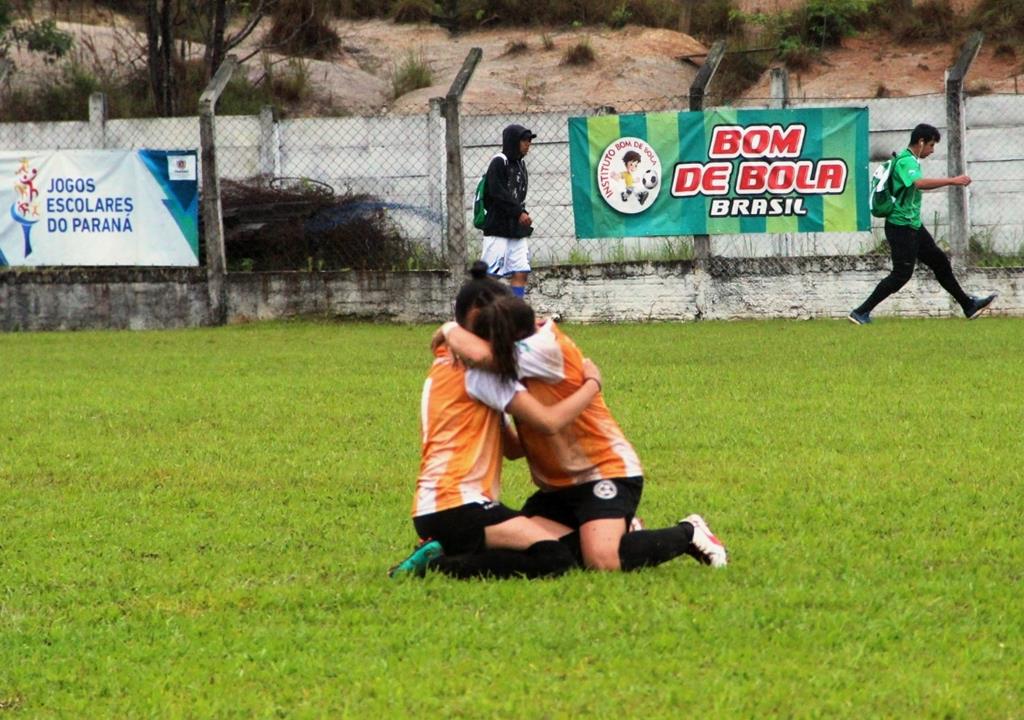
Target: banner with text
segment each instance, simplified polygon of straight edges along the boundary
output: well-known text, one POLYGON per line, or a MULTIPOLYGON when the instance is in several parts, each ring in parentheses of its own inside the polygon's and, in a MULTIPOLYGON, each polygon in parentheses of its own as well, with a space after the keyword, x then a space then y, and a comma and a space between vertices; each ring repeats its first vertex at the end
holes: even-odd
POLYGON ((868 112, 866 108, 837 108, 770 110, 722 108, 710 111, 579 117, 569 118, 572 195, 576 237, 582 238, 809 232, 848 232, 869 230, 868 189, 868 112))
POLYGON ((198 207, 197 156, 194 150, 68 150, 60 151, 0 151, 0 176, 7 179, 0 189, 0 266, 198 266, 198 207))

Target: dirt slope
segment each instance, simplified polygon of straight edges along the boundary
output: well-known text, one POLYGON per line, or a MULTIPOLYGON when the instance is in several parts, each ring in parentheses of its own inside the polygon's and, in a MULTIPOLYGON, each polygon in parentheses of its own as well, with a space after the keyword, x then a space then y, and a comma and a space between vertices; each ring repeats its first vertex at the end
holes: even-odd
MULTIPOLYGON (((465 112, 516 112, 608 104, 621 111, 683 108, 690 83, 707 49, 693 37, 669 30, 628 26, 618 31, 602 27, 562 29, 539 28, 488 30, 452 36, 437 25, 397 25, 388 21, 337 22, 342 49, 331 61, 301 61, 315 91, 314 99, 292 113, 314 116, 329 106, 357 113, 422 113, 431 98, 445 94, 471 48, 480 47, 484 53, 464 100, 465 112), (398 67, 411 56, 429 65, 433 85, 392 99, 392 79, 398 67), (582 42, 589 44, 596 59, 590 66, 574 66, 563 63, 566 50, 582 42)), ((791 74, 790 88, 793 96, 811 98, 897 96, 943 92, 943 73, 959 52, 955 45, 898 46, 885 39, 865 35, 847 40, 843 47, 827 53, 820 64, 807 71, 791 74)), ((145 63, 145 41, 125 23, 109 21, 104 25, 60 23, 62 29, 74 33, 79 61, 97 67, 145 63)), ((1019 59, 994 57, 991 48, 984 46, 968 78, 968 88, 983 92, 1024 92, 1024 69, 1019 59)), ((25 53, 14 53, 21 80, 41 72, 39 59, 25 53)), ((767 77, 745 94, 751 98, 768 97, 767 77)), ((258 57, 244 67, 254 77, 264 73, 258 57)))

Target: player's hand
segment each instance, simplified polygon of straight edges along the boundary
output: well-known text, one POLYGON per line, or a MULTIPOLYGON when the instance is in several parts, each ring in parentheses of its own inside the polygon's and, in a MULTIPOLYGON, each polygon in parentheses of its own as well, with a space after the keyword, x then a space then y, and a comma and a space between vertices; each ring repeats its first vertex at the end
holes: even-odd
POLYGON ((596 364, 588 358, 583 359, 583 370, 584 382, 592 379, 596 381, 599 389, 603 389, 601 372, 596 364))
POLYGON ((968 175, 964 174, 957 177, 953 179, 955 180, 957 185, 963 186, 967 186, 971 184, 971 179, 968 175))
POLYGON ((443 328, 438 328, 432 336, 430 348, 432 352, 436 352, 438 348, 445 344, 446 341, 443 332, 443 328))
POLYGON ((532 219, 527 212, 522 212, 519 218, 519 224, 527 227, 532 226, 532 219))

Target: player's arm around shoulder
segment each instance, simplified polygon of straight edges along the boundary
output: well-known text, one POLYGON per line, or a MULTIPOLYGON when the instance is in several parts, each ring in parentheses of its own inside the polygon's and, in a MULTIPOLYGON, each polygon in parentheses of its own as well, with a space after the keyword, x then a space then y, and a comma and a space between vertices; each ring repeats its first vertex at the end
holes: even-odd
POLYGON ((463 328, 456 323, 452 322, 445 324, 439 331, 448 345, 453 354, 459 357, 461 361, 469 367, 488 369, 493 369, 493 354, 489 343, 471 332, 463 328))
POLYGON ((584 361, 584 379, 582 385, 568 397, 552 405, 545 405, 525 391, 517 393, 507 407, 508 411, 517 419, 528 423, 542 433, 552 435, 557 433, 572 422, 588 407, 591 402, 601 391, 601 376, 599 368, 588 359, 584 361))

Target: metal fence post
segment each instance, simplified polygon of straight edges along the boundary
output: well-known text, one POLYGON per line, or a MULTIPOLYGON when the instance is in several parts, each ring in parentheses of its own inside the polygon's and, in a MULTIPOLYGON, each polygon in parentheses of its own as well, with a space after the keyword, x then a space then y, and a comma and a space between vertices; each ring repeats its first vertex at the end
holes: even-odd
POLYGON ((770 69, 770 94, 769 107, 773 109, 783 109, 788 106, 789 98, 789 79, 788 70, 784 67, 775 67, 770 69))
MULTIPOLYGON (((695 77, 689 89, 689 111, 702 111, 704 107, 704 100, 707 89, 724 55, 726 45, 724 41, 716 41, 710 49, 703 65, 695 77)), ((707 261, 710 257, 710 237, 704 233, 703 235, 694 235, 694 258, 698 261, 707 261)))
POLYGON ((106 137, 107 105, 105 93, 100 92, 90 93, 88 105, 89 117, 89 122, 92 129, 94 146, 100 149, 106 148, 106 137))
POLYGON ((429 192, 427 199, 427 207, 439 220, 431 240, 432 246, 442 250, 445 246, 447 219, 445 175, 446 155, 444 151, 446 139, 446 124, 442 116, 443 110, 444 98, 437 97, 429 100, 429 109, 427 119, 428 167, 427 171, 429 192))
POLYGON ((442 110, 445 120, 446 165, 447 245, 446 252, 448 268, 454 277, 461 276, 467 264, 467 251, 464 202, 464 178, 462 164, 460 118, 460 106, 461 98, 476 66, 482 57, 482 49, 473 47, 469 52, 442 103, 442 110))
POLYGON ((202 187, 202 207, 206 253, 207 277, 211 319, 214 324, 223 325, 227 318, 226 287, 226 265, 219 179, 216 154, 215 107, 218 98, 226 86, 238 64, 237 56, 229 55, 221 65, 200 97, 199 105, 202 187))
MULTIPOLYGON (((966 115, 964 103, 964 81, 970 66, 979 52, 983 38, 982 32, 975 32, 966 41, 955 64, 945 72, 945 86, 948 140, 947 151, 947 176, 954 177, 966 173, 966 115)), ((953 186, 948 189, 950 245, 954 265, 963 266, 968 262, 970 224, 969 197, 967 187, 953 186)))

